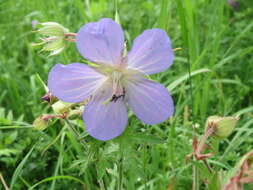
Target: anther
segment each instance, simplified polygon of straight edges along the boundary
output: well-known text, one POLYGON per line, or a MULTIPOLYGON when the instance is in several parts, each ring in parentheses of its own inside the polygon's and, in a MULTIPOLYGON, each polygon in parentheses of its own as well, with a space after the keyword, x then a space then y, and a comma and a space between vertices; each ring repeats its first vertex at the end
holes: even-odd
POLYGON ((119 95, 113 94, 113 95, 110 100, 110 102, 117 102, 117 100, 121 98, 124 99, 125 97, 125 88, 123 88, 123 93, 119 95))

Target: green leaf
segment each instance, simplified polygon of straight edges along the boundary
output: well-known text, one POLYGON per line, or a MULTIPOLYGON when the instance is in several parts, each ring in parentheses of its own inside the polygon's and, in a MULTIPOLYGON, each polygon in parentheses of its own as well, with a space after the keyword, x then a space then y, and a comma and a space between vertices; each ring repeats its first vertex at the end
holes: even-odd
POLYGON ((44 183, 58 179, 63 179, 72 180, 82 184, 85 185, 85 183, 79 179, 71 176, 56 176, 52 177, 49 177, 42 180, 35 184, 27 190, 31 190, 33 189, 39 185, 43 183, 44 183))
POLYGON ((102 179, 106 172, 106 168, 109 168, 110 167, 110 163, 105 159, 101 159, 97 164, 97 170, 98 180, 101 180, 102 179))
POLYGON ((187 80, 191 77, 202 73, 211 72, 211 70, 206 68, 202 68, 204 69, 199 69, 192 72, 191 73, 191 74, 188 73, 182 76, 168 86, 167 85, 167 89, 171 92, 173 92, 174 89, 183 82, 187 80))
POLYGON ((21 174, 22 172, 22 170, 28 160, 28 159, 33 151, 35 147, 36 143, 30 150, 24 158, 20 163, 14 172, 13 176, 12 177, 10 185, 10 189, 12 190, 17 179, 21 174))
POLYGON ((161 0, 161 6, 159 20, 158 19, 159 24, 159 28, 161 28, 165 30, 167 30, 168 26, 169 16, 169 0, 161 0))
POLYGON ((7 135, 4 139, 5 142, 3 143, 7 144, 5 145, 13 143, 16 139, 18 134, 18 132, 16 131, 11 131, 13 132, 8 135, 8 137, 7 135))

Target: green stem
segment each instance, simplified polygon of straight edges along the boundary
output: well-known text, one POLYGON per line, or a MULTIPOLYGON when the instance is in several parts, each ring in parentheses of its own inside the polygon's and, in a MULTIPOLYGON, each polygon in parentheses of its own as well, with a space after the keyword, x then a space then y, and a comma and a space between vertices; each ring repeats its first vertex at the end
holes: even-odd
POLYGON ((144 181, 145 185, 145 189, 147 189, 148 174, 146 170, 147 166, 147 144, 144 144, 144 159, 143 164, 144 176, 145 174, 144 178, 145 182, 144 181))
MULTIPOLYGON (((80 136, 78 132, 68 119, 65 119, 65 120, 68 125, 67 125, 70 129, 75 135, 77 138, 78 139, 80 139, 80 136)), ((80 140, 80 141, 84 147, 88 147, 87 146, 84 142, 85 141, 80 140)))
POLYGON ((99 186, 100 184, 100 189, 103 190, 105 190, 105 187, 103 179, 99 179, 101 180, 98 180, 99 186))
POLYGON ((121 158, 118 163, 118 188, 116 189, 120 190, 123 190, 123 162, 122 158, 121 158))
POLYGON ((210 173, 213 173, 213 171, 211 167, 208 163, 207 160, 204 159, 203 162, 204 164, 207 168, 210 173))
POLYGON ((198 177, 198 169, 196 165, 194 163, 193 170, 193 184, 192 189, 195 190, 199 190, 198 177))
POLYGON ((118 164, 118 186, 117 190, 123 190, 123 155, 122 142, 120 142, 120 158, 118 164))

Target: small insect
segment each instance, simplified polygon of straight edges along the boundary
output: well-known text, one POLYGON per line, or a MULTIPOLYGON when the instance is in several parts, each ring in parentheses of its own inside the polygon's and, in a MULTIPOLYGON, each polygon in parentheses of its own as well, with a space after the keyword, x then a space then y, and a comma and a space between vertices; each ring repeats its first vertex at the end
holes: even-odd
POLYGON ((123 89, 123 93, 117 96, 118 95, 113 94, 112 98, 111 98, 110 102, 115 102, 120 98, 122 97, 124 100, 125 96, 125 92, 126 94, 125 89, 124 87, 123 89))

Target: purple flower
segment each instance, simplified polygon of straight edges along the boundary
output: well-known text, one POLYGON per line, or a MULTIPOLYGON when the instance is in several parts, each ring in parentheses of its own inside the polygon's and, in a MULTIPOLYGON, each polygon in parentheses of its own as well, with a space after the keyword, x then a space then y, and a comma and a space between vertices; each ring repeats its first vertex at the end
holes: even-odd
POLYGON ((36 20, 32 20, 32 28, 35 29, 36 29, 37 25, 38 25, 38 21, 36 20))
POLYGON ((88 60, 97 64, 93 67, 85 64, 75 63, 64 65, 58 64, 53 67, 49 74, 48 85, 50 92, 62 101, 74 103, 80 102, 91 96, 91 99, 84 109, 83 118, 84 123, 89 134, 95 138, 101 140, 110 140, 120 135, 124 130, 127 124, 128 117, 127 110, 127 105, 131 108, 136 116, 146 124, 156 124, 162 122, 167 119, 172 115, 174 110, 173 101, 167 89, 162 85, 146 78, 147 75, 162 72, 171 66, 173 62, 173 49, 172 51, 170 40, 165 31, 158 29, 152 29, 146 30, 134 40, 133 47, 126 57, 123 56, 124 44, 124 35, 120 26, 111 19, 105 18, 99 21, 86 24, 78 32, 76 40, 77 48, 81 55, 88 60))
POLYGON ((227 0, 228 4, 234 9, 237 10, 239 9, 239 3, 235 0, 227 0))

